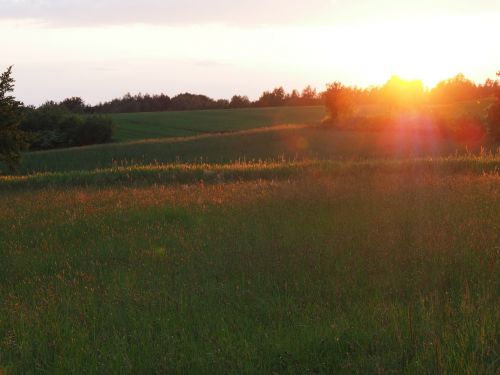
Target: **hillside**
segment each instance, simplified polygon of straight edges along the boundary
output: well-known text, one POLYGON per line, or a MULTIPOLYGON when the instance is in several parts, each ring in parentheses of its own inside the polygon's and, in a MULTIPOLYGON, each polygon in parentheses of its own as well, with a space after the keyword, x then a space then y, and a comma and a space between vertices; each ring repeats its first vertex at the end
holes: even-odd
POLYGON ((323 106, 315 106, 313 107, 281 107, 237 109, 211 110, 183 111, 113 114, 112 116, 116 124, 115 140, 119 142, 156 138, 189 136, 214 133, 238 131, 250 129, 290 123, 311 124, 320 122, 325 116, 325 110, 323 106))
POLYGON ((179 162, 190 163, 226 163, 241 160, 255 160, 352 159, 425 157, 434 156, 445 156, 479 150, 466 144, 459 144, 434 134, 417 134, 402 130, 398 132, 372 132, 336 130, 322 127, 291 125, 267 128, 224 134, 201 135, 192 137, 170 138, 123 143, 118 143, 78 148, 29 153, 25 154, 22 167, 22 173, 53 171, 88 170, 99 168, 109 168, 115 166, 124 166, 179 162))

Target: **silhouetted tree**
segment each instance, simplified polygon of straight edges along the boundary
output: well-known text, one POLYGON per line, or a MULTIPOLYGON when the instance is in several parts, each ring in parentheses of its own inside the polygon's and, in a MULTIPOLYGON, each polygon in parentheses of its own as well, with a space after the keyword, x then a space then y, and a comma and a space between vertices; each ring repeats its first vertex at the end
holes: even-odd
POLYGON ((327 85, 327 89, 324 95, 325 100, 325 104, 330 114, 331 120, 338 120, 341 116, 348 115, 352 112, 354 106, 355 100, 352 89, 344 86, 339 82, 334 82, 334 83, 327 85))
POLYGON ((430 92, 430 100, 434 103, 450 103, 477 99, 480 97, 480 93, 475 83, 467 78, 461 73, 450 79, 439 82, 430 92))
POLYGON ((7 94, 13 91, 15 81, 12 77, 12 67, 9 67, 5 72, 0 75, 0 160, 5 163, 10 171, 14 171, 20 161, 20 152, 27 147, 27 139, 26 135, 19 127, 22 117, 22 103, 16 100, 13 96, 7 94))
POLYGON ((87 108, 86 104, 85 103, 82 98, 78 97, 71 97, 73 98, 68 98, 64 100, 60 103, 61 106, 65 108, 69 111, 73 113, 82 114, 86 112, 87 108))
POLYGON ((252 104, 247 96, 234 95, 231 99, 229 106, 231 108, 243 108, 248 107, 252 104))
POLYGON ((317 104, 317 97, 318 97, 316 89, 314 89, 309 85, 302 91, 300 100, 300 104, 305 106, 317 104))
POLYGON ((266 91, 264 92, 256 103, 257 106, 262 107, 267 107, 280 106, 284 105, 286 96, 285 91, 283 87, 278 87, 280 88, 275 88, 272 92, 266 91))
MULTIPOLYGON (((500 142, 500 91, 497 87, 496 94, 497 98, 496 103, 493 104, 489 111, 488 116, 489 134, 492 139, 497 142, 500 142)), ((500 78, 500 71, 495 74, 500 78)))
POLYGON ((299 93, 298 90, 294 89, 291 93, 287 95, 285 100, 287 106, 297 106, 301 105, 301 98, 299 93))

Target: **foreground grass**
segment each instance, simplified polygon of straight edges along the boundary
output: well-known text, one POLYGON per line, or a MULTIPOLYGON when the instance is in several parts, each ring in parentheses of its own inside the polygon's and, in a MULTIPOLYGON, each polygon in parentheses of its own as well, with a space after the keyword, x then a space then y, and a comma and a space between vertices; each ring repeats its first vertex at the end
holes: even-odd
POLYGON ((326 112, 324 106, 313 106, 311 107, 286 107, 210 110, 184 111, 112 114, 116 124, 116 130, 115 139, 120 142, 156 138, 190 136, 200 134, 224 132, 231 132, 289 123, 311 124, 318 123, 325 117, 326 112))
MULTIPOLYGON (((0 196, 0 364, 4 373, 204 373, 496 373, 498 369, 498 313, 500 221, 500 180, 494 156, 490 161, 435 161, 440 167, 421 167, 424 162, 374 163, 368 168, 352 165, 345 167, 350 173, 332 173, 326 166, 280 166, 301 172, 282 179, 279 174, 237 181, 213 180, 214 184, 190 183, 128 187, 69 187, 68 183, 19 191, 4 190, 0 196)), ((205 173, 220 173, 221 167, 202 166, 205 173)))

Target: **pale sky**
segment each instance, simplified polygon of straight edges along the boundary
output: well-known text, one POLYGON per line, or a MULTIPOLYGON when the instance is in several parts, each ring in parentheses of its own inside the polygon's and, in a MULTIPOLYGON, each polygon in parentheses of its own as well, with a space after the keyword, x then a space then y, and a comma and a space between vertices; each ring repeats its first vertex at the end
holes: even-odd
POLYGON ((477 81, 493 78, 500 67, 500 0, 287 0, 256 0, 250 1, 218 0, 0 0, 0 71, 13 64, 17 82, 16 96, 27 104, 39 104, 49 99, 60 100, 72 96, 80 96, 91 104, 121 96, 125 93, 165 93, 171 95, 186 91, 205 94, 217 98, 227 98, 236 93, 256 98, 263 90, 282 85, 289 90, 310 84, 322 90, 328 82, 341 81, 347 84, 362 86, 384 83, 393 73, 409 79, 421 79, 429 86, 460 72, 477 81))

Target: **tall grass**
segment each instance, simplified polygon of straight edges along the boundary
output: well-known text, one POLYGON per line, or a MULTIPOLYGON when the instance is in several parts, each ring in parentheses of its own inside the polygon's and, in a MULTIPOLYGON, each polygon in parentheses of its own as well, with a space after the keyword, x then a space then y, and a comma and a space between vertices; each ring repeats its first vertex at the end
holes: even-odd
MULTIPOLYGON (((57 180, 77 177, 63 174, 27 177, 25 181, 54 180, 58 183, 28 182, 29 189, 4 190, 0 195, 0 371, 8 374, 33 373, 69 374, 208 373, 326 373, 404 373, 495 374, 498 370, 498 313, 500 221, 500 181, 497 156, 470 159, 346 163, 274 164, 230 166, 153 166, 150 173, 192 173, 194 182, 205 172, 255 174, 251 179, 220 179, 211 183, 106 187, 107 183, 89 188, 57 180), (278 176, 281 170, 298 171, 293 178, 259 178, 268 170, 278 176), (331 172, 344 168, 348 173, 331 172)), ((147 169, 117 169, 116 173, 149 173, 147 169)), ((113 174, 104 170, 99 178, 113 174)))
POLYGON ((257 180, 257 179, 278 180, 309 176, 312 180, 317 174, 333 176, 345 174, 353 174, 381 172, 387 173, 412 174, 430 172, 448 174, 463 172, 478 174, 487 173, 500 173, 500 154, 490 153, 485 153, 478 155, 471 154, 451 157, 413 159, 379 160, 374 159, 359 161, 321 161, 317 160, 297 161, 269 161, 251 162, 241 161, 229 164, 208 164, 204 163, 186 164, 178 163, 123 166, 89 171, 47 172, 21 176, 0 176, 0 190, 12 190, 54 187, 101 187, 124 186, 144 186, 160 184, 219 183, 219 182, 257 180))

